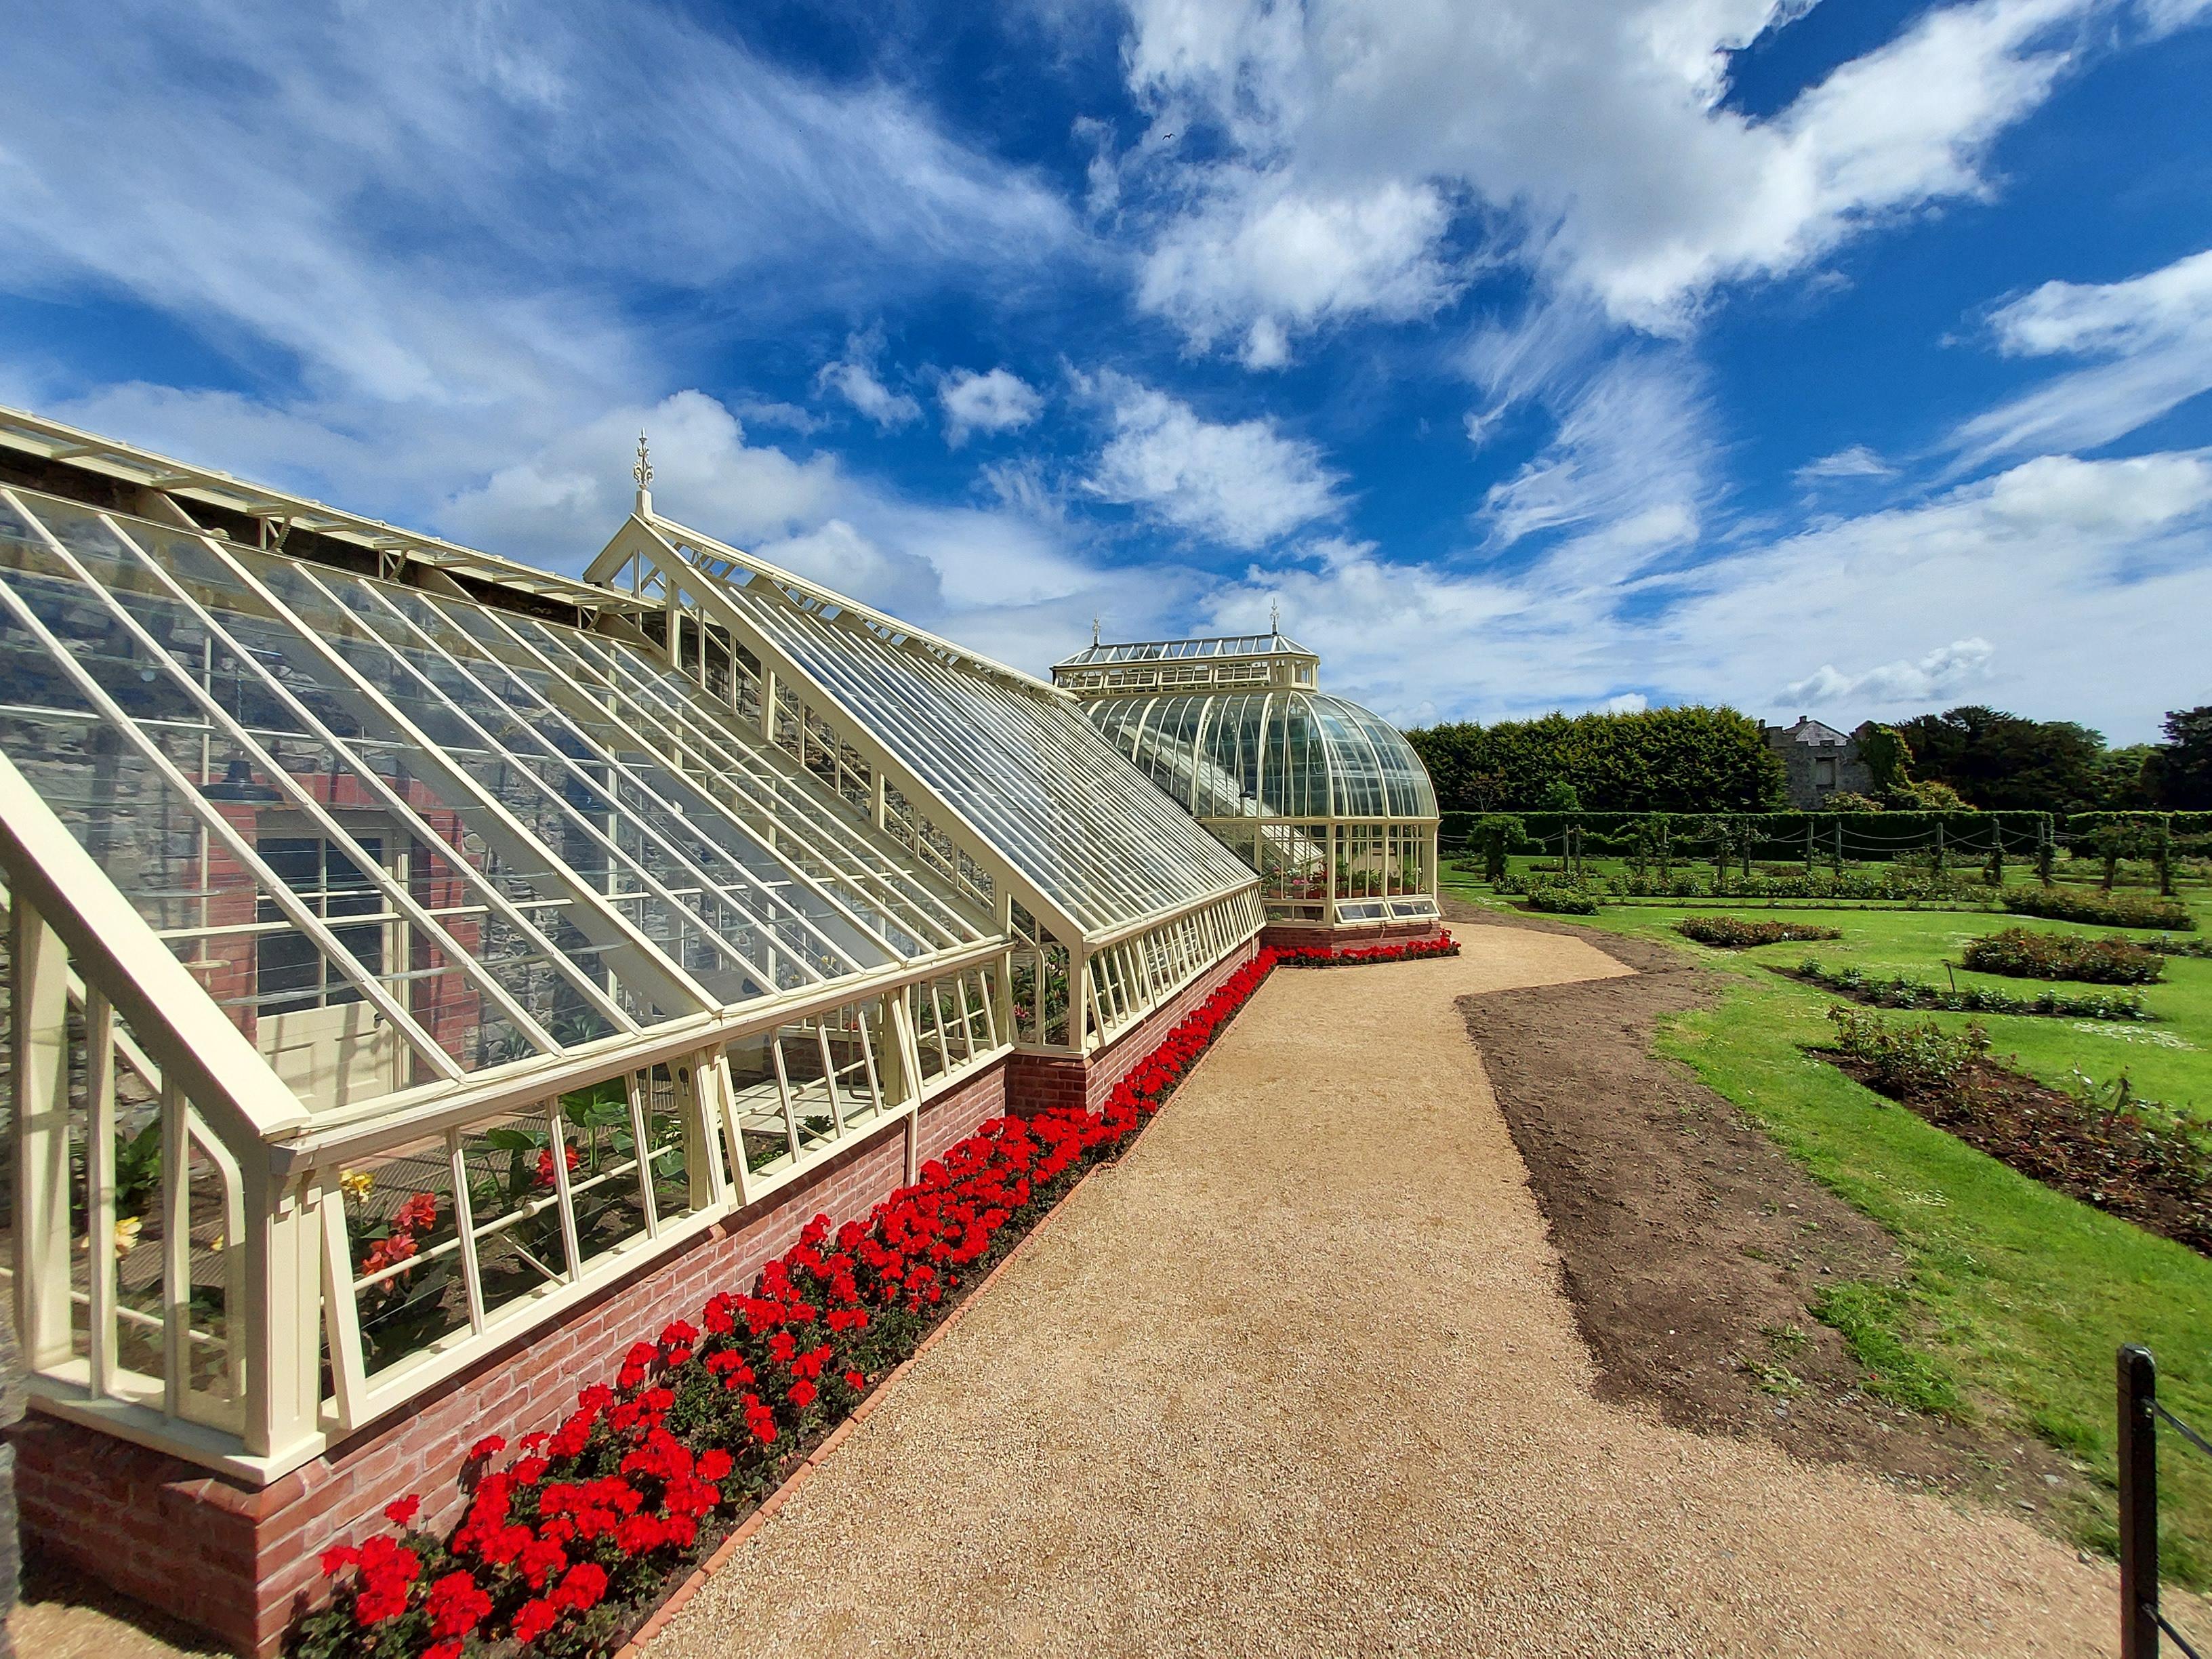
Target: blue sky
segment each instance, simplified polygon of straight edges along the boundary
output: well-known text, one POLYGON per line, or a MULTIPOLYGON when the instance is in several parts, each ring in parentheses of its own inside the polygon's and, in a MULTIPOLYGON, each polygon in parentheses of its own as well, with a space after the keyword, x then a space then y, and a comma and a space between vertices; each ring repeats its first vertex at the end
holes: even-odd
POLYGON ((627 510, 631 441, 650 429, 663 511, 1033 670, 1087 640, 1261 627, 1273 600, 1328 684, 1405 722, 1701 701, 1848 722, 1977 700, 2147 738, 2166 709, 2212 698, 2212 0, 1157 0, 885 5, 179 3, 54 7, 0 0, 0 399, 555 568, 580 568, 627 510))

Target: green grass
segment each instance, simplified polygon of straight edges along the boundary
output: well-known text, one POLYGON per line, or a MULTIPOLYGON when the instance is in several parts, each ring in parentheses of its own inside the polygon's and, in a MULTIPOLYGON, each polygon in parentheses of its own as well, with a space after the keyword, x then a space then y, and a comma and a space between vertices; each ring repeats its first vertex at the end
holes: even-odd
MULTIPOLYGON (((1584 924, 1667 941, 1727 976, 1727 990, 1715 1008, 1677 1017, 1662 1026, 1657 1046, 1748 1113, 1817 1179, 1888 1230, 1906 1255, 1908 1271, 1899 1285, 1846 1284, 1826 1289, 1813 1313, 1845 1335, 1882 1396, 1901 1405, 1985 1418, 2038 1435, 2086 1465, 2106 1493, 2099 1509, 2072 1517, 2079 1538, 2103 1548, 2112 1545, 2116 1347, 2142 1341, 2159 1358, 2161 1401, 2200 1427, 2212 1426, 2212 1261, 2028 1180, 1853 1082, 1805 1050, 1829 1042, 1828 994, 1770 974, 1759 963, 1822 960, 1939 979, 1965 936, 2006 925, 2004 919, 1958 912, 1826 909, 1790 915, 1843 930, 1842 940, 1726 952, 1693 945, 1672 932, 1675 907, 1609 907, 1584 924)), ((2120 1042, 2052 1018, 1984 1017, 1996 1054, 2054 1083, 2076 1067, 2103 1081, 2126 1064, 2140 1089, 2212 1121, 2212 961, 2176 959, 2148 994, 2161 1019, 2153 1026, 2194 1046, 2173 1050, 2120 1042)), ((2160 1452, 2163 1564, 2171 1578, 2203 1588, 2212 1584, 2212 1462, 2165 1435, 2160 1452)), ((1456 884, 1448 875, 1447 890, 1479 903, 1499 903, 1480 884, 1456 884)), ((2200 916, 2212 922, 2212 908, 2199 888, 2191 895, 2200 916)))

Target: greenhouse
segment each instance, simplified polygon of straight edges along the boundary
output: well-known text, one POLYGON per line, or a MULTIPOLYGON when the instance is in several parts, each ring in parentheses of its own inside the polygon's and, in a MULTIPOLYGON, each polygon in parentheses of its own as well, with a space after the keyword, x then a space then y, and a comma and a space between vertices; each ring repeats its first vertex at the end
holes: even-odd
POLYGON ((1283 935, 1304 929, 1365 932, 1426 928, 1436 924, 1438 809, 1428 773, 1401 733, 1366 708, 1316 690, 1318 657, 1274 631, 1267 635, 1135 643, 1094 643, 1054 667, 1055 683, 1079 696, 1101 733, 1260 875, 1267 916, 1283 935))
POLYGON ((351 1468, 415 1408, 549 1328, 710 1240, 760 1253, 832 1197, 861 1212, 953 1127, 1113 1075, 1123 1037, 1251 957, 1264 917, 1254 873, 1129 765, 1064 692, 676 524, 654 511, 641 443, 635 508, 582 580, 557 576, 12 411, 0 411, 0 854, 8 890, 12 1032, 4 1258, 35 1406, 46 1417, 195 1465, 250 1492, 307 1465, 351 1468))

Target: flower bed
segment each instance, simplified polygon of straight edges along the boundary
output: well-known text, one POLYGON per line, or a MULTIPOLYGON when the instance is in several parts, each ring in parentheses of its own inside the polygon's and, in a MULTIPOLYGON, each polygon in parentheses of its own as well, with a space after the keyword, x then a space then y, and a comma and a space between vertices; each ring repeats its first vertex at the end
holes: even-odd
POLYGON ((1428 959, 1460 955, 1461 947, 1448 932, 1430 938, 1400 944, 1334 950, 1316 949, 1291 949, 1275 951, 1275 965, 1291 968, 1331 968, 1428 959))
POLYGON ((2077 1072, 2073 1092, 2057 1091, 1988 1058, 1988 1036, 1978 1024, 1955 1033, 1931 1022, 1893 1022, 1845 1008, 1832 1008, 1838 1047, 1821 1054, 1848 1075, 2031 1179, 2203 1254, 2212 1255, 2212 1151, 2193 1123, 2168 1106, 2135 1096, 2125 1075, 2101 1086, 2077 1072))
POLYGON ((1872 1006, 2118 1021, 2148 1021, 2158 1018, 2146 1006, 2139 992, 2063 993, 2049 989, 2027 998, 1995 988, 1937 985, 1900 976, 1878 980, 1856 967, 1833 969, 1809 957, 1793 970, 1776 970, 1872 1006))
POLYGON ((2014 977, 2113 984, 2142 984, 2156 981, 2163 976, 2165 963, 2162 955, 2117 936, 2095 938, 2012 927, 1966 942, 1962 953, 1962 964, 1971 969, 2014 977))
POLYGON ((750 1295, 716 1294, 694 1322, 679 1320, 623 1354, 612 1384, 593 1383, 556 1430, 524 1436, 512 1449, 496 1435, 474 1446, 462 1480, 471 1499, 460 1523, 444 1537, 413 1527, 421 1501, 410 1495, 386 1510, 395 1531, 326 1552, 321 1565, 335 1587, 331 1604, 301 1621, 289 1646, 302 1659, 447 1659, 519 1650, 569 1659, 611 1654, 661 1596, 788 1473, 805 1447, 852 1412, 874 1383, 915 1352, 955 1291, 981 1277, 1097 1162, 1125 1148, 1278 962, 1265 950, 1220 986, 1123 1079, 1098 1112, 1061 1107, 1028 1119, 995 1118, 922 1168, 921 1179, 835 1231, 817 1216, 793 1249, 763 1270, 750 1295))
POLYGON ((1695 941, 1723 949, 1746 949, 1774 943, 1836 940, 1843 937, 1838 929, 1773 921, 1753 921, 1731 916, 1700 916, 1683 919, 1676 923, 1676 932, 1695 941))
POLYGON ((2185 906, 2172 901, 2129 896, 2109 896, 2100 893, 2056 887, 2010 889, 2004 896, 2004 908, 2013 913, 2041 918, 2118 927, 2195 932, 2197 920, 2185 906))

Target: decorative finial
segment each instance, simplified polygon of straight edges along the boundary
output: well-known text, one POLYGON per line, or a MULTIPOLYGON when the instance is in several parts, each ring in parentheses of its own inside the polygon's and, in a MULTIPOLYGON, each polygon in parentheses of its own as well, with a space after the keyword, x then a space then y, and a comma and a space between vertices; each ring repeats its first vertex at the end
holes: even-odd
POLYGON ((635 464, 633 469, 633 475, 641 491, 646 489, 653 477, 653 470, 650 462, 647 434, 641 428, 637 442, 635 464))
POLYGON ((1094 615, 1093 623, 1093 647, 1101 645, 1101 619, 1097 615, 1094 615))
POLYGON ((1274 599, 1271 600, 1270 617, 1272 635, 1276 637, 1280 637, 1280 607, 1279 599, 1274 599))

